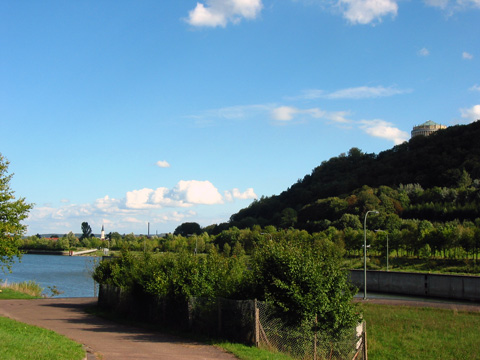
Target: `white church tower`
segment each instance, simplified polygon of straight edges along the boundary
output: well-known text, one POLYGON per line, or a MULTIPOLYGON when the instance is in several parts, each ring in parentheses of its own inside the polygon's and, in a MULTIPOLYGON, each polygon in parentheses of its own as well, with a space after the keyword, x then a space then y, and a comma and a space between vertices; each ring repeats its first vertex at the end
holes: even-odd
POLYGON ((105 240, 105 236, 104 225, 102 225, 100 240, 105 240))

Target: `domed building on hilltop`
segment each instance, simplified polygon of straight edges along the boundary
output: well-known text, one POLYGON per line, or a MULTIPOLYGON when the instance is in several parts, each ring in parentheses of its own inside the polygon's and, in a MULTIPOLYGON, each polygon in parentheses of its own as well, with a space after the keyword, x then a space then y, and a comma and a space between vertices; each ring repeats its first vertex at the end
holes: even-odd
POLYGON ((439 124, 436 123, 430 120, 426 122, 417 126, 414 126, 413 130, 411 132, 411 136, 412 138, 416 136, 427 136, 441 129, 443 129, 447 128, 447 126, 439 124))

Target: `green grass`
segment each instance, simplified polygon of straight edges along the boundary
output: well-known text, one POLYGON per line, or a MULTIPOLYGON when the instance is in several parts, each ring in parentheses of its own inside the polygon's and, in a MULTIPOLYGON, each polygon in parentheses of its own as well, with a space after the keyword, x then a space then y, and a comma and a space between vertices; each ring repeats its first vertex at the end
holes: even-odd
POLYGON ((5 282, 0 285, 0 299, 25 299, 38 298, 42 297, 43 288, 39 284, 34 281, 26 281, 21 283, 10 283, 5 282))
MULTIPOLYGON (((395 271, 418 272, 449 274, 480 275, 480 262, 476 262, 472 259, 451 259, 433 258, 421 259, 414 257, 398 257, 391 255, 389 259, 389 271, 395 271)), ((371 270, 386 270, 386 258, 375 255, 368 255, 367 268, 371 270)), ((344 262, 344 267, 348 269, 363 269, 363 255, 355 256, 350 255, 345 257, 344 262)))
POLYGON ((34 299, 39 297, 31 295, 18 291, 8 288, 0 288, 0 300, 5 299, 34 299))
POLYGON ((436 359, 446 360, 451 359, 480 359, 480 313, 459 312, 454 310, 368 304, 361 304, 367 324, 368 352, 369 360, 412 360, 419 359, 423 360, 436 359))
POLYGON ((52 331, 29 325, 6 318, 0 317, 0 359, 5 360, 25 360, 29 359, 42 360, 60 359, 65 360, 82 360, 85 356, 85 352, 80 345, 67 338, 52 331))
POLYGON ((275 353, 265 350, 254 347, 236 343, 222 342, 217 342, 213 341, 212 344, 229 352, 233 354, 238 358, 242 360, 291 360, 292 358, 287 355, 279 353, 275 353))

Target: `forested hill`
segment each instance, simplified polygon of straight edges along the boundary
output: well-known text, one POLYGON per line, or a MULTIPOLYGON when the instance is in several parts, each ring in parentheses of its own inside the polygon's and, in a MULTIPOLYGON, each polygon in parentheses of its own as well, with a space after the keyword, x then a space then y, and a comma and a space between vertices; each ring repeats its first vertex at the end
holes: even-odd
MULTIPOLYGON (((406 191, 433 189, 445 191, 470 186, 470 193, 480 185, 480 165, 480 120, 471 124, 453 126, 435 133, 427 137, 420 136, 376 155, 364 153, 359 148, 352 148, 347 153, 323 162, 308 175, 279 195, 259 199, 246 208, 231 216, 229 226, 236 226, 240 228, 250 227, 256 224, 263 226, 270 225, 285 227, 291 226, 308 229, 307 223, 319 220, 317 216, 322 216, 321 204, 326 199, 334 197, 345 199, 361 189, 387 187, 397 191, 400 187, 406 191), (318 210, 312 212, 313 207, 318 210)), ((360 214, 368 208, 367 204, 363 204, 364 208, 358 208, 359 204, 353 204, 357 207, 355 211, 342 211, 360 214)), ((475 199, 469 198, 463 202, 469 202, 469 206, 477 208, 475 199)), ((430 200, 444 203, 449 200, 444 196, 430 200)), ((402 205, 402 211, 396 210, 399 216, 411 202, 402 205)), ((464 215, 468 218, 479 217, 475 210, 475 214, 464 215)), ((392 199, 399 196, 392 195, 392 199)), ((451 220, 447 216, 444 220, 451 220)))

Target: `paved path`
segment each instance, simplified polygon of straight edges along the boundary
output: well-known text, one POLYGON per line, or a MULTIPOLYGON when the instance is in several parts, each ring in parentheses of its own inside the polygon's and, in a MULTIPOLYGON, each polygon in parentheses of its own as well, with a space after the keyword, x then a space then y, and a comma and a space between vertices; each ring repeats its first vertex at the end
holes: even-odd
POLYGON ((130 326, 118 324, 86 313, 85 308, 96 304, 96 298, 57 298, 55 299, 21 300, 0 300, 0 315, 26 323, 49 329, 64 335, 85 346, 88 360, 117 360, 180 359, 191 360, 218 359, 232 360, 237 358, 215 347, 183 339, 130 326))

